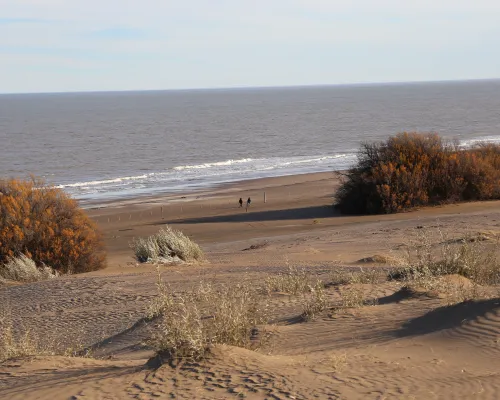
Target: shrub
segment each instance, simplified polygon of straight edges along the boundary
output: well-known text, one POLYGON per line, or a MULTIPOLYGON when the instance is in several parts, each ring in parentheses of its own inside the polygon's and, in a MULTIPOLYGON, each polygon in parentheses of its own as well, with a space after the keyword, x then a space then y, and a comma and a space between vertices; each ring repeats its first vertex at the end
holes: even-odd
POLYGON ((188 262, 189 261, 202 260, 203 254, 201 248, 188 237, 181 232, 167 226, 156 234, 145 238, 134 239, 131 246, 134 251, 136 259, 140 262, 172 262, 180 260, 188 262))
MULTIPOLYGON (((357 270, 347 270, 337 267, 330 274, 328 278, 327 285, 340 285, 357 284, 355 283, 364 284, 374 284, 383 282, 387 279, 387 275, 385 271, 381 269, 377 268, 366 269, 360 268, 357 270)), ((392 259, 391 262, 395 262, 392 259)))
POLYGON ((500 269, 499 242, 488 243, 483 236, 478 236, 468 232, 464 237, 453 240, 448 239, 441 230, 437 229, 434 233, 429 230, 418 230, 414 237, 406 247, 406 251, 400 262, 400 267, 388 273, 390 278, 419 284, 424 287, 429 279, 445 275, 459 275, 467 278, 478 284, 500 284, 500 269), (433 243, 433 238, 437 237, 439 242, 436 247, 433 243))
POLYGON ((232 286, 223 285, 216 289, 212 286, 201 285, 190 293, 178 293, 174 296, 167 286, 163 285, 160 278, 159 289, 159 298, 154 301, 147 316, 159 318, 156 332, 151 339, 150 343, 162 357, 166 357, 170 361, 181 358, 187 358, 198 359, 206 355, 212 346, 219 344, 233 345, 247 348, 251 347, 252 337, 257 325, 267 322, 267 305, 254 289, 245 283, 232 286))
POLYGON ((50 279, 55 277, 59 274, 49 267, 45 266, 37 267, 34 261, 22 254, 20 257, 9 259, 6 263, 0 266, 0 277, 9 280, 25 282, 32 282, 50 279))
POLYGON ((446 143, 436 134, 401 133, 384 142, 372 144, 364 143, 358 153, 358 163, 343 175, 343 182, 335 194, 336 204, 342 213, 357 214, 393 213, 419 206, 447 202, 494 199, 500 198, 500 145, 490 144, 478 144, 472 148, 462 148, 452 143, 446 143))
MULTIPOLYGON (((24 326, 22 323, 13 324, 12 312, 8 304, 4 303, 2 308, 0 308, 0 363, 9 359, 36 356, 43 356, 62 355, 70 357, 91 357, 90 350, 84 347, 80 337, 70 337, 70 348, 59 339, 55 339, 62 334, 56 330, 52 330, 50 336, 45 332, 36 331, 24 326)), ((68 339, 68 335, 64 334, 64 342, 68 339)))
POLYGON ((36 338, 31 331, 27 330, 21 333, 15 334, 13 328, 12 321, 7 314, 3 313, 0 316, 0 362, 13 358, 45 354, 36 338))
POLYGON ((275 292, 280 292, 295 295, 302 293, 310 292, 311 288, 312 278, 308 272, 304 269, 300 269, 289 265, 287 272, 268 276, 265 281, 265 286, 268 293, 275 292))
POLYGON ((328 304, 324 288, 323 282, 319 281, 314 285, 310 287, 311 296, 304 298, 303 309, 301 316, 304 321, 310 321, 316 318, 318 314, 325 310, 328 304))
POLYGON ((105 256, 102 238, 95 225, 78 206, 76 201, 72 199, 62 190, 51 186, 38 179, 33 178, 26 181, 13 179, 5 180, 0 180, 0 264, 7 263, 10 259, 24 255, 33 260, 37 266, 49 265, 60 273, 80 273, 99 269, 105 267, 105 256))

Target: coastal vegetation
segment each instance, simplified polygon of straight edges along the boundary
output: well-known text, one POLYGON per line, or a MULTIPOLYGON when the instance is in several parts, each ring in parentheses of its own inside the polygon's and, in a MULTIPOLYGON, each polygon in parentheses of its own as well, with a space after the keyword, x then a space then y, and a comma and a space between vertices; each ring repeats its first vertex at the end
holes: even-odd
POLYGON ((47 184, 41 180, 34 178, 28 180, 0 179, 0 277, 25 281, 32 281, 54 276, 58 274, 81 273, 100 269, 105 266, 105 255, 102 237, 96 226, 74 200, 62 190, 47 184))
POLYGON ((344 214, 366 214, 395 213, 421 206, 466 201, 500 199, 500 144, 478 143, 471 147, 461 147, 457 143, 447 142, 436 134, 402 133, 388 139, 384 142, 363 144, 359 150, 357 163, 344 174, 342 183, 335 195, 336 207, 344 214))
POLYGON ((198 359, 207 355, 214 346, 220 344, 231 345, 246 348, 254 348, 259 345, 258 341, 252 340, 253 333, 257 333, 257 326, 266 323, 268 318, 268 297, 260 295, 258 290, 255 286, 245 282, 232 285, 214 285, 201 282, 192 291, 174 293, 168 285, 164 284, 159 273, 158 288, 159 292, 148 313, 148 317, 155 320, 155 331, 148 343, 156 350, 159 357, 163 360, 171 363, 183 358, 198 359))
POLYGON ((175 230, 167 225, 157 233, 146 238, 138 238, 134 239, 131 245, 137 260, 142 263, 146 262, 157 263, 186 262, 197 261, 201 261, 203 257, 203 252, 200 247, 181 231, 175 230))

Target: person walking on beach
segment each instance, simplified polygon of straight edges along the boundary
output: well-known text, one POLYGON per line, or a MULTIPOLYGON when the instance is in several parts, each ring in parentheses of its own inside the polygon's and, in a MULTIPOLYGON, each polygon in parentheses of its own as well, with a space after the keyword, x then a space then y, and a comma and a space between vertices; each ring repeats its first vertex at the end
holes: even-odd
POLYGON ((246 207, 246 211, 248 211, 248 209, 250 206, 251 202, 251 198, 249 197, 247 200, 246 207))
POLYGON ((241 207, 242 209, 243 203, 243 201, 241 197, 239 200, 240 209, 241 207))

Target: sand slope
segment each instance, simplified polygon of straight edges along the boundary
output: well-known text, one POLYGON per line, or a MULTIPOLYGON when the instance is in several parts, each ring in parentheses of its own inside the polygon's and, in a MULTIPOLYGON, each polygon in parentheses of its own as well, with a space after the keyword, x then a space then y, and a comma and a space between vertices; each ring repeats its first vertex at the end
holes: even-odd
MULTIPOLYGON (((10 360, 0 364, 0 399, 233 399, 497 399, 500 387, 500 303, 498 299, 445 306, 440 297, 405 293, 397 282, 340 286, 331 285, 325 291, 331 307, 313 321, 305 322, 298 317, 302 311, 301 298, 275 293, 271 299, 272 339, 258 352, 227 346, 216 347, 210 356, 198 362, 184 362, 175 366, 155 364, 152 350, 144 343, 154 327, 144 319, 146 307, 156 294, 156 272, 153 266, 136 266, 128 246, 131 237, 153 233, 167 220, 191 235, 207 251, 207 263, 200 265, 162 267, 162 278, 177 290, 186 290, 201 280, 229 284, 244 279, 259 285, 266 275, 287 270, 289 265, 306 266, 315 277, 326 279, 339 264, 347 268, 362 266, 388 267, 383 261, 397 254, 408 235, 417 229, 439 226, 453 237, 460 237, 467 230, 487 232, 491 239, 500 231, 500 202, 432 208, 395 216, 345 217, 335 215, 328 205, 333 179, 321 174, 312 177, 247 183, 186 200, 181 214, 175 212, 180 203, 172 202, 165 206, 164 216, 147 214, 165 200, 151 199, 147 202, 115 205, 109 208, 92 210, 92 216, 103 226, 110 255, 110 267, 106 270, 79 276, 62 277, 51 281, 21 285, 1 284, 0 305, 11 312, 14 323, 30 328, 42 338, 66 345, 83 344, 91 347, 94 358, 73 358, 57 356, 40 356, 30 359, 10 360), (367 304, 362 308, 334 311, 345 289, 362 292, 367 304), (250 192, 255 199, 265 185, 270 200, 266 205, 255 200, 255 208, 246 214, 230 202, 250 192)), ((485 288, 492 293, 498 293, 498 288, 485 288)))

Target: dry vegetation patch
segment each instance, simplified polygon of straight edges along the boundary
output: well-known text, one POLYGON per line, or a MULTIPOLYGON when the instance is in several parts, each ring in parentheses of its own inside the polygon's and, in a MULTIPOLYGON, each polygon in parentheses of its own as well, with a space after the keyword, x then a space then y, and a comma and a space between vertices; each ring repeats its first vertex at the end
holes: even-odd
POLYGON ((43 270, 45 265, 49 266, 60 273, 78 273, 96 270, 105 267, 105 254, 101 235, 95 225, 79 206, 76 201, 70 198, 64 191, 45 184, 42 180, 33 179, 26 181, 12 179, 6 180, 0 180, 0 264, 8 264, 12 267, 17 265, 23 268, 26 263, 22 261, 13 261, 13 259, 24 256, 30 259, 43 270))
POLYGON ((140 238, 134 239, 130 246, 134 251, 135 256, 138 261, 142 263, 148 262, 153 263, 167 263, 184 262, 201 261, 203 258, 203 252, 200 247, 181 231, 175 230, 167 225, 157 233, 146 238, 140 238))
POLYGON ((500 247, 498 242, 489 243, 484 240, 476 240, 477 234, 468 233, 460 239, 449 239, 439 228, 435 230, 418 230, 415 235, 406 246, 404 254, 400 262, 400 266, 390 273, 390 278, 400 280, 420 280, 435 276, 448 275, 461 275, 480 285, 492 285, 500 283, 500 260, 499 255, 500 247), (437 241, 437 245, 433 244, 437 241))
POLYGON ((268 293, 277 292, 285 293, 293 295, 310 292, 314 284, 311 274, 306 269, 289 266, 286 272, 268 276, 265 281, 265 286, 268 293))
POLYGON ((379 268, 360 268, 355 270, 336 267, 329 275, 327 284, 328 286, 335 285, 365 284, 376 284, 381 283, 387 280, 387 272, 379 268))
POLYGON ((309 321, 314 319, 322 312, 327 308, 328 303, 323 282, 318 281, 314 286, 310 287, 311 294, 307 297, 304 298, 303 305, 303 310, 301 314, 302 320, 309 321))
POLYGON ((69 346, 61 341, 56 340, 57 332, 43 333, 22 324, 14 324, 11 307, 4 304, 0 311, 0 362, 10 359, 37 356, 49 356, 58 355, 70 357, 91 357, 91 352, 84 347, 81 337, 77 337, 71 338, 71 345, 69 346))
POLYGON ((7 280, 22 282, 33 282, 55 278, 59 275, 58 272, 49 267, 42 265, 41 267, 37 267, 34 261, 23 254, 18 257, 9 259, 2 265, 0 265, 0 278, 7 280))
POLYGON ((407 287, 410 292, 443 298, 448 304, 455 304, 460 302, 487 298, 493 295, 491 290, 487 290, 485 285, 496 285, 500 283, 500 263, 498 242, 492 242, 474 233, 468 233, 461 238, 450 239, 439 228, 435 230, 419 230, 407 245, 399 267, 390 272, 389 278, 401 281, 407 287))
POLYGON ((245 348, 255 348, 259 343, 251 339, 258 333, 258 326, 268 322, 268 299, 249 284, 245 283, 218 286, 201 284, 192 291, 185 293, 175 293, 167 286, 162 283, 160 278, 158 299, 154 303, 149 314, 150 317, 155 317, 155 330, 149 342, 156 350, 158 354, 164 361, 173 362, 178 359, 186 358, 197 359, 205 356, 213 346, 220 344, 237 346, 245 348))
POLYGON ((364 143, 358 153, 358 163, 343 175, 343 181, 336 193, 336 206, 345 214, 366 214, 393 213, 420 206, 462 201, 500 199, 500 144, 479 143, 473 148, 463 148, 454 143, 447 143, 435 134, 401 133, 383 142, 371 144, 364 143))

